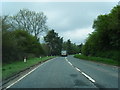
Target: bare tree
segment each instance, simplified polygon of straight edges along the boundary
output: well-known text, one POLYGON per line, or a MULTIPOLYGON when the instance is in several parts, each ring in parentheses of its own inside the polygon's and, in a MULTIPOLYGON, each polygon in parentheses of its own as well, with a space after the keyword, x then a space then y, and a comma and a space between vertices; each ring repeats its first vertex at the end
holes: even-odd
POLYGON ((10 21, 13 28, 16 29, 20 29, 25 30, 32 34, 33 34, 38 38, 39 38, 39 34, 42 33, 42 32, 47 30, 46 22, 47 18, 44 14, 43 12, 39 12, 31 11, 27 9, 22 9, 24 10, 21 10, 14 16, 9 17, 12 19, 10 21))

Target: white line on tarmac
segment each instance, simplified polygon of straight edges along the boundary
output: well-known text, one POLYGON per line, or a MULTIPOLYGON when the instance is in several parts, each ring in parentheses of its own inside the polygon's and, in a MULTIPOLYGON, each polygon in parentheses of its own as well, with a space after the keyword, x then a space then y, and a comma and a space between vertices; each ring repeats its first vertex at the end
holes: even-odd
POLYGON ((65 57, 66 61, 72 66, 73 66, 71 62, 68 61, 67 57, 65 57))
POLYGON ((94 82, 96 81, 89 76, 83 72, 81 73, 91 81, 94 82))
MULTIPOLYGON (((5 88, 8 89, 9 88, 21 80, 34 71, 39 67, 48 62, 49 62, 49 60, 41 64, 26 74, 20 78, 19 79, 8 86, 5 88)), ((52 60, 56 59, 54 58, 52 59, 50 60, 52 60)))
POLYGON ((69 61, 68 63, 72 66, 73 66, 69 61))
POLYGON ((77 70, 81 72, 81 70, 76 67, 75 66, 76 70, 77 70))
MULTIPOLYGON (((79 68, 75 67, 75 69, 81 73, 83 74, 81 75, 83 75, 87 78, 92 82, 94 83, 96 81, 89 76, 80 70, 79 68)), ((72 63, 69 62, 67 58, 65 58, 68 63, 72 66, 73 66, 72 63)))

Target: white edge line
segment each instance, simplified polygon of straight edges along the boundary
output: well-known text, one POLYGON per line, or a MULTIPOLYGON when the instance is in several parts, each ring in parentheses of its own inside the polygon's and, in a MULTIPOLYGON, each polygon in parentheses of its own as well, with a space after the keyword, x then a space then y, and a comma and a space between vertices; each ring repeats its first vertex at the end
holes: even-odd
POLYGON ((94 82, 96 81, 94 80, 86 74, 83 72, 81 73, 91 81, 94 82))
POLYGON ((9 88, 18 82, 31 73, 39 67, 39 66, 35 68, 26 74, 16 81, 7 87, 5 88, 9 88))
MULTIPOLYGON (((23 76, 13 83, 6 87, 7 90, 9 88, 21 80, 34 71, 39 67, 48 62, 49 62, 49 60, 41 64, 37 67, 32 70, 23 76)), ((52 60, 55 59, 54 57, 52 60)))

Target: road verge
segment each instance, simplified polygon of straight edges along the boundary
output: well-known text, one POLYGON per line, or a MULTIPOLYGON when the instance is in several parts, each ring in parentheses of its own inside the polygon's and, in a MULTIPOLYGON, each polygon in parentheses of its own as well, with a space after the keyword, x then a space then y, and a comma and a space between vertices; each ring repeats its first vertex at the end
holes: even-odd
POLYGON ((118 61, 110 59, 98 57, 87 56, 78 54, 74 55, 75 58, 79 58, 80 59, 92 61, 101 63, 106 64, 117 66, 120 66, 120 63, 118 61))
POLYGON ((36 67, 40 64, 44 62, 53 58, 55 57, 53 56, 49 56, 49 57, 35 58, 27 60, 27 62, 17 62, 9 64, 4 65, 2 68, 2 86, 12 80, 20 76, 20 75, 30 71, 31 70, 36 67))

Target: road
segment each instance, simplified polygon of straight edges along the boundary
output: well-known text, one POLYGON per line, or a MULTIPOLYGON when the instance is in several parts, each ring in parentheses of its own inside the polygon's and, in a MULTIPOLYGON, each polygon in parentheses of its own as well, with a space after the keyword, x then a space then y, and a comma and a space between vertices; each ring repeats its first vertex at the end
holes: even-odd
POLYGON ((67 57, 58 57, 48 61, 41 65, 39 65, 39 67, 13 84, 10 84, 12 85, 8 87, 11 88, 118 88, 118 68, 113 66, 101 64, 93 62, 77 59, 71 55, 67 57))

